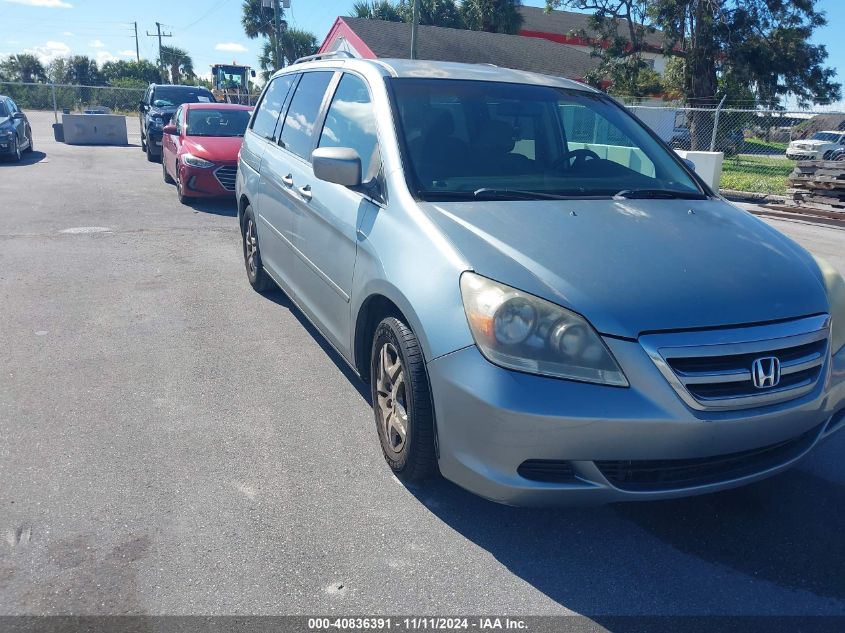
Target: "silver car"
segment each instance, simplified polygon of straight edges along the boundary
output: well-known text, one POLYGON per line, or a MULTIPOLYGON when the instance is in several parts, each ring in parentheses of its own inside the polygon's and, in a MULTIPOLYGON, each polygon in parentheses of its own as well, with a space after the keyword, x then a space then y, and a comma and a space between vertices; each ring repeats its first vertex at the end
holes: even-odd
POLYGON ((438 474, 487 499, 518 505, 647 500, 711 492, 756 481, 789 467, 845 423, 845 284, 839 274, 768 225, 717 196, 646 127, 606 95, 573 81, 488 66, 401 60, 365 60, 330 56, 298 62, 275 75, 267 84, 244 139, 237 177, 238 215, 249 282, 260 292, 278 284, 371 388, 377 433, 386 461, 397 476, 408 481, 438 474))

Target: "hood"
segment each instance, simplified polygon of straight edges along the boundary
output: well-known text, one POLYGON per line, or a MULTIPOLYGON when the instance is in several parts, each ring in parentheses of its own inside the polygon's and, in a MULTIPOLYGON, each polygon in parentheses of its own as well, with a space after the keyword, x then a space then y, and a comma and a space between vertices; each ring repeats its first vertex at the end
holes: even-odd
POLYGON ((832 141, 827 141, 816 139, 805 139, 803 140, 793 141, 796 145, 813 146, 831 145, 835 145, 836 143, 832 141))
POLYGON ((183 148, 187 151, 199 157, 216 162, 235 162, 243 141, 243 137, 191 137, 189 136, 184 138, 183 148))
POLYGON ((428 202, 420 205, 478 273, 565 306, 586 317, 600 333, 633 338, 646 331, 701 328, 757 323, 827 312, 829 306, 818 268, 807 251, 754 216, 720 200, 691 201, 673 200, 576 201, 428 202))

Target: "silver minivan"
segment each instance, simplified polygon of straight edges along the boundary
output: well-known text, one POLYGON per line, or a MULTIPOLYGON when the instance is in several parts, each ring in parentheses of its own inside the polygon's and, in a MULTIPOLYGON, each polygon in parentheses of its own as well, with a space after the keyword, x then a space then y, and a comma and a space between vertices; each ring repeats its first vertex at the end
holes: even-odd
POLYGON ((278 284, 370 387, 377 432, 385 460, 400 479, 413 480, 439 474, 488 499, 518 505, 644 500, 705 493, 753 482, 789 467, 845 424, 845 283, 836 271, 763 222, 723 200, 643 124, 603 93, 572 81, 489 66, 405 60, 363 60, 331 55, 299 62, 275 74, 265 87, 242 144, 237 179, 238 216, 249 283, 260 292, 278 284))

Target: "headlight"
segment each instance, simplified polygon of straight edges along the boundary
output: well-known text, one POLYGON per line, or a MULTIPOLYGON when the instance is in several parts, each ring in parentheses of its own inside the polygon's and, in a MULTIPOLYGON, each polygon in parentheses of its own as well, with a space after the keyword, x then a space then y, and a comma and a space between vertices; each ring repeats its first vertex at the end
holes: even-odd
POLYGON ((627 380, 608 349, 595 331, 581 316, 545 300, 469 272, 464 272, 460 280, 463 303, 472 334, 481 353, 491 362, 506 368, 542 375, 616 386, 628 386, 627 380))
POLYGON ((845 346, 845 281, 836 269, 824 259, 814 256, 822 274, 828 299, 831 318, 831 350, 834 355, 845 346))
POLYGON ((182 162, 187 165, 194 167, 201 168, 209 168, 214 167, 214 163, 210 161, 203 159, 188 153, 182 155, 182 162))
POLYGON ((13 137, 15 134, 13 130, 7 129, 0 129, 0 138, 8 138, 6 139, 13 137))

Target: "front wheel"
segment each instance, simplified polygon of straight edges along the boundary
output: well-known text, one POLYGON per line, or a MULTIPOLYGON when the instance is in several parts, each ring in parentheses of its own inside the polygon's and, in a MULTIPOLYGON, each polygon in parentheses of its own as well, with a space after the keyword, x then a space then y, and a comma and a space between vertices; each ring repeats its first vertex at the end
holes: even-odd
POLYGON ((34 146, 32 132, 31 129, 28 136, 28 146, 24 153, 28 154, 33 152, 34 150, 34 146))
POLYGON ((397 477, 406 481, 415 481, 429 478, 437 473, 434 430, 434 415, 424 359, 418 339, 407 325, 395 317, 390 317, 381 321, 375 331, 371 354, 371 390, 376 426, 383 454, 388 464, 397 477))
POLYGON ((163 179, 166 184, 174 184, 174 180, 167 171, 166 164, 163 156, 162 159, 162 165, 163 179))
POLYGON ((15 137, 13 152, 11 160, 16 163, 20 162, 22 159, 22 154, 19 141, 15 137))

